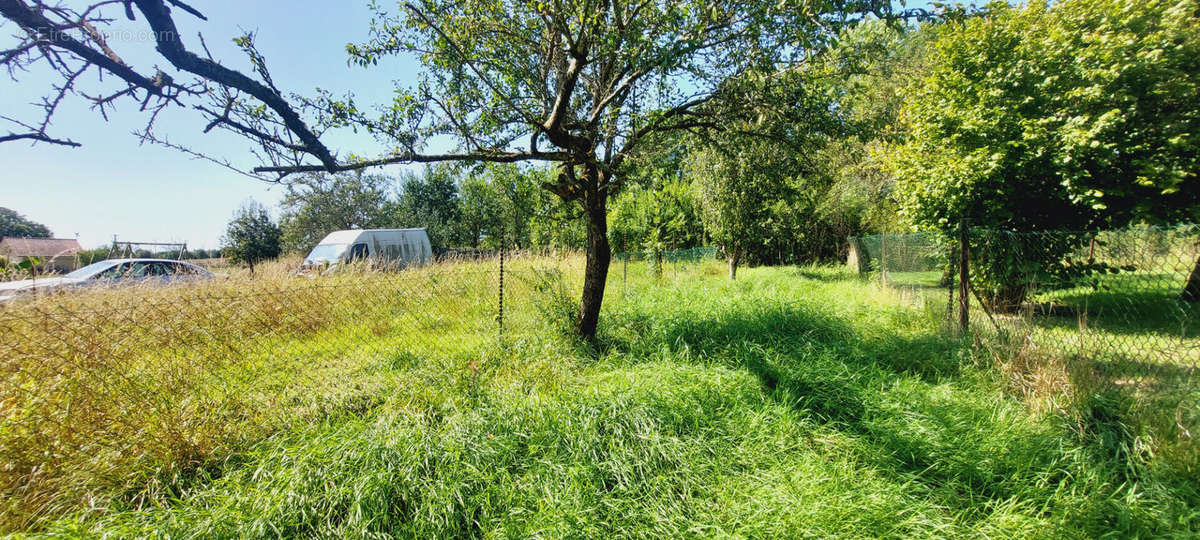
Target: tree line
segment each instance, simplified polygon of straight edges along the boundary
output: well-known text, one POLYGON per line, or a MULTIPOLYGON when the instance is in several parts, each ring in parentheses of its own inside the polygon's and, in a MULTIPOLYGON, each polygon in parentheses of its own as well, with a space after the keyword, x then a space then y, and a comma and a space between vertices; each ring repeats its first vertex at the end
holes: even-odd
MULTIPOLYGON (((1010 230, 1091 229, 1198 219, 1197 148, 1200 144, 1198 1, 1094 0, 897 10, 890 1, 792 3, 743 1, 515 3, 433 0, 378 13, 364 41, 346 46, 350 62, 369 70, 391 56, 417 59, 422 67, 411 86, 398 88, 390 104, 362 108, 351 95, 319 91, 309 97, 278 90, 251 34, 237 38, 249 64, 242 72, 188 47, 175 25, 175 17, 203 15, 174 0, 126 1, 126 18, 138 17, 155 32, 154 49, 176 76, 138 72, 120 59, 119 52, 96 40, 57 41, 38 36, 64 28, 108 25, 100 5, 74 11, 15 0, 0 4, 0 15, 27 31, 5 62, 11 66, 43 63, 69 84, 91 69, 109 74, 107 91, 53 84, 38 117, 7 138, 73 146, 76 142, 46 131, 65 96, 111 95, 109 102, 136 99, 152 121, 140 139, 190 152, 153 129, 160 110, 182 106, 201 116, 209 127, 249 139, 262 163, 243 173, 291 185, 279 225, 280 249, 303 249, 320 231, 355 226, 426 226, 438 244, 487 247, 504 227, 516 245, 582 246, 587 258, 577 330, 594 337, 612 251, 661 250, 709 242, 721 248, 735 277, 738 265, 837 258, 846 235, 864 231, 929 230, 951 235, 966 226, 1010 230), (329 148, 326 132, 365 129, 389 149, 373 158, 329 148), (386 165, 440 163, 391 182, 365 172, 386 165)), ((1021 301, 1012 252, 998 245, 974 251, 977 286, 997 306, 1021 301)), ((1086 268, 1062 263, 1068 245, 1048 246, 1032 262, 1040 271, 1086 268)))

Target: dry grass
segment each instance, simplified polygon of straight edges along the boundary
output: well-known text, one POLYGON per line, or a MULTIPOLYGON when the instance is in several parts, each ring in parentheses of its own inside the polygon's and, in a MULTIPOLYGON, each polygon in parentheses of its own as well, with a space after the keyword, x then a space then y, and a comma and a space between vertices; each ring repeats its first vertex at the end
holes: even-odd
POLYGON ((1015 383, 1050 394, 1059 382, 1052 371, 1034 377, 1036 357, 1006 368, 969 360, 972 349, 942 333, 943 314, 892 291, 827 268, 754 268, 729 281, 719 260, 679 265, 658 278, 646 264, 612 267, 599 350, 580 347, 561 333, 574 311, 582 260, 521 256, 506 262, 504 338, 497 337, 498 261, 466 262, 399 273, 364 270, 314 278, 293 278, 284 266, 188 287, 144 288, 45 298, 1 315, 0 459, 5 463, 1 528, 58 536, 210 538, 244 536, 331 537, 794 537, 1186 537, 1200 531, 1196 471, 1153 456, 1118 395, 1071 403, 1066 414, 1034 410, 1012 395, 1015 383))
MULTIPOLYGON (((494 338, 498 278, 496 261, 460 262, 401 272, 354 268, 332 275, 313 277, 293 276, 298 258, 258 266, 254 274, 235 268, 218 280, 165 287, 148 285, 45 295, 0 308, 0 501, 0 530, 26 528, 39 516, 55 516, 87 506, 102 512, 115 492, 133 501, 170 495, 170 485, 207 463, 287 426, 311 421, 340 407, 360 407, 377 389, 379 381, 364 374, 383 358, 467 347, 494 338)), ((526 270, 551 264, 527 258, 509 264, 526 270)), ((509 280, 510 300, 525 293, 520 283, 509 280)), ((508 326, 526 323, 510 311, 508 326)))

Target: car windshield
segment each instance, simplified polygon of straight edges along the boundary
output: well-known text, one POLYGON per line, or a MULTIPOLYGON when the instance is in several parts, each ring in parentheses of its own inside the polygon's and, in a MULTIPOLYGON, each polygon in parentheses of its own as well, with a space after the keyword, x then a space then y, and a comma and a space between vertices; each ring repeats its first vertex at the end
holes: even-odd
POLYGON ((93 263, 66 274, 66 277, 75 278, 86 278, 115 264, 114 261, 109 260, 93 263))
POLYGON ((314 247, 305 260, 305 262, 314 263, 319 263, 335 261, 343 254, 347 246, 346 244, 323 244, 314 247))

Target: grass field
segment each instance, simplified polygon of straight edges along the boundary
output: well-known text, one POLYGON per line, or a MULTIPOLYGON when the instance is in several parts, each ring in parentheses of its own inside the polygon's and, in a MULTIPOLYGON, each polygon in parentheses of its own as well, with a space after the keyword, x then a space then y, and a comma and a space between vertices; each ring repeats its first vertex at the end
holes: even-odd
MULTIPOLYGON (((643 264, 613 265, 598 351, 574 341, 563 331, 578 285, 579 261, 519 260, 506 278, 506 335, 494 334, 494 278, 486 266, 430 270, 400 279, 345 276, 377 284, 356 295, 328 296, 280 275, 206 286, 252 288, 276 304, 227 307, 229 295, 212 290, 145 291, 157 305, 179 305, 177 318, 155 314, 153 326, 187 322, 208 332, 188 339, 132 333, 125 342, 154 348, 103 347, 88 355, 59 354, 52 368, 5 364, 0 442, 6 530, 53 534, 211 538, 236 536, 423 537, 1068 537, 1194 536, 1200 533, 1200 470, 1192 454, 1142 433, 1130 403, 1119 394, 1033 395, 1013 386, 1013 371, 946 335, 937 303, 923 302, 831 268, 748 268, 730 283, 718 261, 670 266, 659 283, 643 264), (269 333, 250 332, 268 312, 276 314, 269 333)), ((102 306, 137 309, 122 292, 81 299, 55 299, 37 308, 53 314, 68 310, 81 327, 101 324, 85 314, 102 306)), ((11 324, 3 328, 38 343, 20 358, 55 358, 49 337, 63 330, 11 324)), ((72 329, 78 339, 112 334, 72 329)))
MULTIPOLYGON (((1043 286, 1030 296, 1025 309, 1015 313, 993 313, 985 311, 976 298, 971 298, 971 331, 975 340, 1004 362, 1024 366, 1013 375, 1027 378, 1020 383, 1029 391, 1050 395, 1069 389, 1077 393, 1117 390, 1133 401, 1140 428, 1164 445, 1198 451, 1193 434, 1200 431, 1200 307, 1179 298, 1195 259, 1193 243, 1188 242, 1186 252, 1170 252, 1159 260, 1134 257, 1127 260, 1108 258, 1107 263, 1125 268, 1118 273, 1098 274, 1086 281, 1058 287, 1043 286), (1135 269, 1134 261, 1151 270, 1135 269)), ((889 272, 885 284, 907 300, 944 306, 948 300, 948 286, 941 283, 941 271, 889 272)))

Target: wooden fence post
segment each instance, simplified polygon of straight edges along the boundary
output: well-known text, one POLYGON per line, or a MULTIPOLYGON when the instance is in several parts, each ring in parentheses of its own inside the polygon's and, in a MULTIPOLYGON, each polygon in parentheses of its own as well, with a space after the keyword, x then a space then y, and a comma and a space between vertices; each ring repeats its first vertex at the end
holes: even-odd
POLYGON ((969 219, 963 219, 960 226, 959 244, 959 331, 965 333, 969 331, 969 238, 968 232, 969 228, 969 219))

